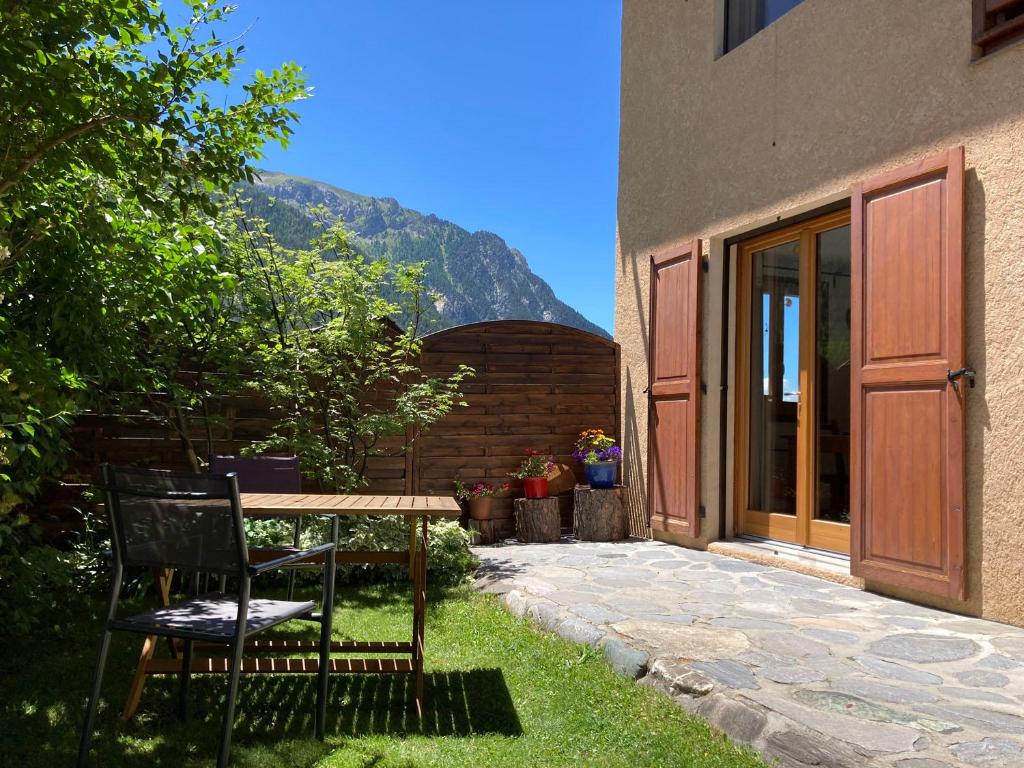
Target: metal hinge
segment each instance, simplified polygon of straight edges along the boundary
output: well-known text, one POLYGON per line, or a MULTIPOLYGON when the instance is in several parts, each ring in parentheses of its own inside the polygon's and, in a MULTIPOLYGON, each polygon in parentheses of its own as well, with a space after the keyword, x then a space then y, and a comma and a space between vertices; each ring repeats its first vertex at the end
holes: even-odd
POLYGON ((710 261, 709 257, 705 256, 701 259, 702 266, 703 273, 708 273, 710 268, 710 261))
POLYGON ((704 505, 699 505, 698 512, 699 510, 699 518, 703 519, 706 518, 706 509, 704 505))

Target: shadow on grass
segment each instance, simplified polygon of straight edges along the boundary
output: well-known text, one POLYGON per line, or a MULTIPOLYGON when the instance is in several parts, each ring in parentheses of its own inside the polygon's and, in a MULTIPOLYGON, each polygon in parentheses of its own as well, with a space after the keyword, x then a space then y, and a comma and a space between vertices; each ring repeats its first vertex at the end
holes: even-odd
MULTIPOLYGON (((413 707, 414 678, 409 675, 335 675, 330 682, 326 745, 315 741, 313 715, 316 697, 315 675, 242 675, 235 722, 232 766, 311 766, 338 747, 339 741, 367 736, 403 737, 468 737, 485 734, 519 736, 524 732, 501 670, 496 668, 426 673, 425 677, 425 709, 421 720, 413 707)), ((68 614, 68 628, 58 636, 41 633, 0 662, 0 763, 32 768, 73 764, 102 621, 96 605, 82 604, 68 614)), ((90 761, 90 766, 211 766, 216 753, 227 681, 224 675, 195 675, 190 698, 191 720, 182 722, 176 715, 177 681, 172 675, 148 678, 139 714, 128 724, 117 719, 138 654, 140 636, 115 632, 90 761)), ((388 586, 339 591, 338 610, 365 610, 371 615, 405 608, 404 595, 387 594, 388 586)), ((151 607, 148 600, 125 601, 124 615, 151 607)), ((441 608, 449 590, 431 590, 432 608, 441 608)), ((157 655, 167 656, 163 643, 157 655)), ((295 634, 311 636, 304 628, 295 634)))
POLYGON ((363 676, 347 678, 335 688, 331 710, 338 715, 336 722, 329 722, 330 730, 352 736, 381 733, 396 735, 417 734, 432 736, 468 736, 488 734, 511 736, 521 736, 523 730, 501 669, 475 669, 467 671, 439 672, 425 674, 425 704, 422 718, 417 716, 412 705, 414 680, 411 676, 363 676), (334 700, 340 693, 342 700, 339 706, 334 700))
MULTIPOLYGON (((410 675, 346 675, 333 677, 329 691, 327 740, 383 735, 387 736, 468 737, 482 735, 521 736, 522 726, 500 669, 476 669, 467 671, 438 672, 425 674, 425 708, 421 719, 413 706, 414 678, 410 675)), ((89 759, 92 766, 165 766, 206 765, 215 755, 224 703, 225 676, 213 675, 194 678, 191 702, 192 719, 183 722, 174 714, 177 689, 173 678, 153 678, 148 682, 144 706, 134 720, 125 725, 115 718, 120 699, 106 697, 89 759)), ((242 677, 234 729, 235 765, 248 765, 250 754, 258 765, 269 763, 294 766, 311 765, 338 746, 314 741, 315 675, 251 675, 242 677)), ((24 755, 20 765, 71 765, 83 711, 75 691, 57 691, 47 708, 23 707, 4 727, 11 733, 40 730, 39 718, 55 708, 63 713, 62 736, 34 746, 32 756, 24 755)))
MULTIPOLYGON (((485 734, 519 736, 524 731, 500 669, 475 669, 467 671, 434 672, 425 674, 425 704, 422 718, 417 716, 413 703, 414 678, 410 675, 343 675, 332 679, 328 703, 327 734, 355 738, 371 735, 406 736, 412 735, 465 737, 485 734)), ((251 705, 242 712, 243 702, 241 698, 235 733, 256 739, 271 737, 277 739, 301 737, 312 733, 312 713, 315 700, 314 680, 287 676, 276 676, 263 681, 250 681, 262 689, 247 698, 251 705), (287 717, 281 717, 282 711, 292 713, 287 717)), ((202 704, 209 707, 219 707, 218 697, 202 704)))

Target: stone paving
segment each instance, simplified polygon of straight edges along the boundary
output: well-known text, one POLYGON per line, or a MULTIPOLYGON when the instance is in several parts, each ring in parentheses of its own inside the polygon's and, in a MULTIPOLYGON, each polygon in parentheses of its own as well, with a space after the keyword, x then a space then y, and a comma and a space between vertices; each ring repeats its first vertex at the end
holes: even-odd
POLYGON ((896 768, 947 768, 951 766, 1024 766, 1024 629, 920 607, 808 576, 725 556, 648 541, 593 543, 565 539, 561 544, 507 545, 475 549, 482 563, 477 575, 478 588, 501 595, 508 609, 574 641, 601 648, 614 669, 668 694, 682 707, 701 716, 736 741, 752 745, 768 759, 785 766, 890 766, 896 768))

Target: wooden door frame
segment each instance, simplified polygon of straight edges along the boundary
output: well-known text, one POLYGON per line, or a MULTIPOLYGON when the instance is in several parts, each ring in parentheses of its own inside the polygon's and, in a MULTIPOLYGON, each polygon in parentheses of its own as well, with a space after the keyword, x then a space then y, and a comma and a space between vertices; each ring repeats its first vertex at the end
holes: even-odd
POLYGON ((817 236, 824 232, 851 224, 851 210, 845 208, 752 238, 737 244, 737 280, 735 364, 736 378, 734 446, 734 519, 736 532, 849 554, 850 548, 849 525, 814 518, 816 463, 816 425, 813 416, 816 404, 815 328, 817 316, 815 281, 817 236), (749 510, 749 447, 751 320, 751 293, 752 283, 751 256, 754 252, 795 241, 800 243, 799 280, 800 317, 799 346, 800 369, 799 374, 800 398, 797 407, 797 450, 796 515, 749 510))

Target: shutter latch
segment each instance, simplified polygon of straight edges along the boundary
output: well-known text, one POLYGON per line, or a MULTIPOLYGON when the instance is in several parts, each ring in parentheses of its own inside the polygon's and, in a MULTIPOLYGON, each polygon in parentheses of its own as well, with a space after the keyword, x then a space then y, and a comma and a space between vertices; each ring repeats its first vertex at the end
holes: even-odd
POLYGON ((948 369, 947 374, 947 379, 953 384, 954 388, 958 388, 957 380, 962 377, 967 378, 970 388, 975 388, 975 371, 972 369, 967 367, 963 367, 955 371, 951 369, 948 369))

